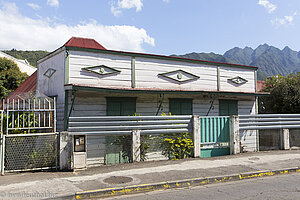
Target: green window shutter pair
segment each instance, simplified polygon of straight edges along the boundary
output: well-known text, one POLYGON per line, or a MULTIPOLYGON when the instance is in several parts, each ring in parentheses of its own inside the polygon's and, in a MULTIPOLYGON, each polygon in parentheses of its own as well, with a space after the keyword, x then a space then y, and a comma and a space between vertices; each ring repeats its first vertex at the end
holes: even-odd
POLYGON ((193 112, 192 99, 184 99, 174 98, 170 98, 169 101, 169 112, 173 115, 189 115, 193 114, 193 112))
POLYGON ((238 115, 238 101, 234 100, 219 100, 219 115, 222 116, 238 115))
POLYGON ((136 98, 125 98, 119 97, 121 98, 110 97, 112 98, 107 98, 107 115, 110 116, 127 116, 134 115, 136 112, 136 98))

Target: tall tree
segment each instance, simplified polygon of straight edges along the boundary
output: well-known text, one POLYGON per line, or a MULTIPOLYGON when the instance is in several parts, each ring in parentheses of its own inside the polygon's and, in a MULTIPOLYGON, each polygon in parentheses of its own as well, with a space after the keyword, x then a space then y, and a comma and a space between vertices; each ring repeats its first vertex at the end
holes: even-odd
POLYGON ((9 59, 5 58, 0 58, 0 97, 1 99, 5 98, 13 91, 24 81, 28 78, 28 75, 26 73, 22 73, 15 62, 9 59))
POLYGON ((266 97, 262 97, 260 100, 260 112, 263 113, 300 113, 300 72, 296 74, 291 74, 287 76, 278 75, 268 79, 265 81, 265 85, 263 91, 266 92, 270 92, 270 95, 266 97))

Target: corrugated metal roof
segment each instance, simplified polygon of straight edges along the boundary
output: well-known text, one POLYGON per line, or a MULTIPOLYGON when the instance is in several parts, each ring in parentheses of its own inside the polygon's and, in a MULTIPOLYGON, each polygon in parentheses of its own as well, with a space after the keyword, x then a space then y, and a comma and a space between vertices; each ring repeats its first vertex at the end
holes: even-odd
POLYGON ((35 71, 32 75, 25 80, 16 90, 9 95, 6 99, 18 99, 20 95, 21 97, 23 93, 34 92, 36 90, 37 76, 37 71, 35 71))
POLYGON ((78 47, 83 48, 96 49, 107 50, 103 46, 93 39, 87 38, 73 37, 67 41, 64 45, 64 46, 69 47, 78 47))

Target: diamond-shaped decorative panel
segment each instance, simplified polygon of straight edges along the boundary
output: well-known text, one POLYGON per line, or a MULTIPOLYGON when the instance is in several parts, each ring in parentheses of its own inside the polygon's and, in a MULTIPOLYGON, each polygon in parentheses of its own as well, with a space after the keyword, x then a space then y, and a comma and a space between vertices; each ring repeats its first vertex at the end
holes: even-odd
POLYGON ((98 65, 100 66, 96 66, 83 68, 81 69, 84 70, 95 73, 101 75, 106 75, 113 74, 121 72, 120 71, 110 67, 103 65, 98 65))
POLYGON ((241 85, 246 83, 247 82, 249 81, 245 79, 238 76, 230 79, 227 80, 238 85, 241 85))
POLYGON ((178 70, 174 71, 158 74, 159 75, 169 79, 174 80, 180 83, 183 82, 184 82, 200 78, 199 76, 195 75, 185 71, 181 70, 178 70))
POLYGON ((50 68, 44 73, 44 77, 45 76, 49 78, 51 78, 56 71, 55 69, 51 68, 50 68))

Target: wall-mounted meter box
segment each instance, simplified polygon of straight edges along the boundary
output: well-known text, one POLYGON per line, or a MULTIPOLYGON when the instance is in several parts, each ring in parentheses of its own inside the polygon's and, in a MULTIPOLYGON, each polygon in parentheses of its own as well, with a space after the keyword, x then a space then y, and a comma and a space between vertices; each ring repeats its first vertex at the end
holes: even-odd
POLYGON ((74 152, 85 152, 86 150, 86 136, 84 135, 75 135, 74 138, 74 152))

